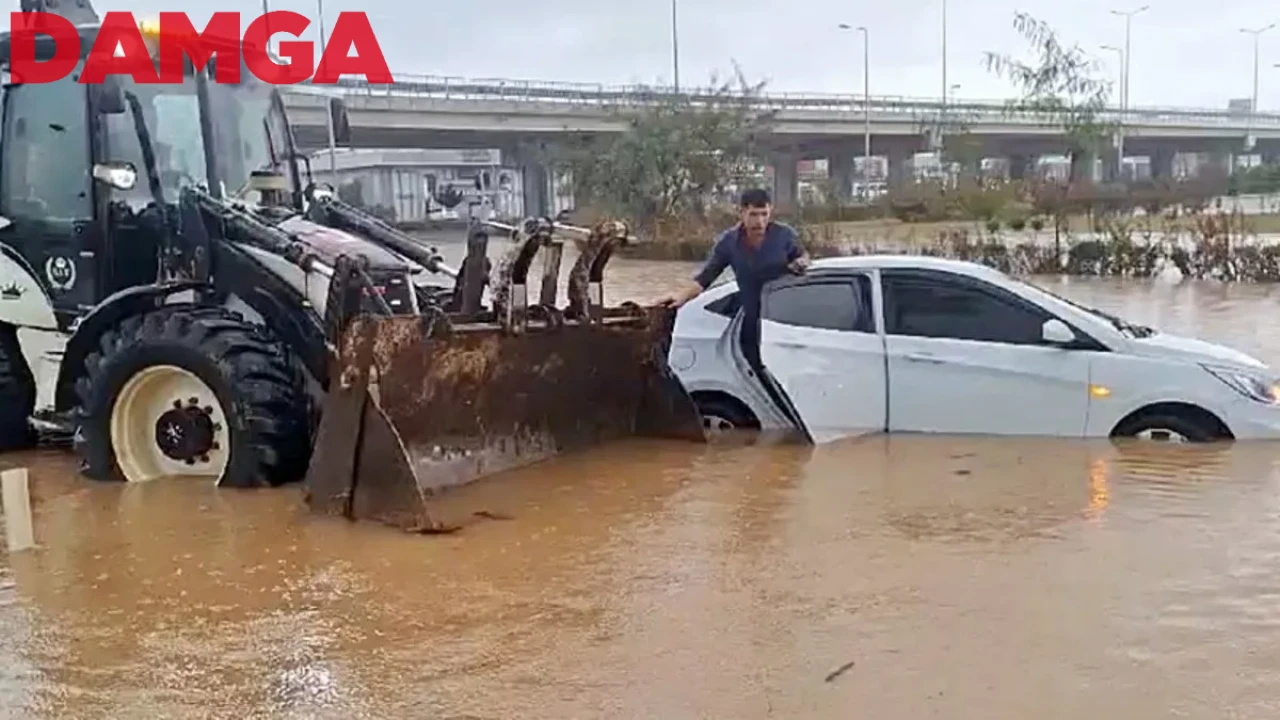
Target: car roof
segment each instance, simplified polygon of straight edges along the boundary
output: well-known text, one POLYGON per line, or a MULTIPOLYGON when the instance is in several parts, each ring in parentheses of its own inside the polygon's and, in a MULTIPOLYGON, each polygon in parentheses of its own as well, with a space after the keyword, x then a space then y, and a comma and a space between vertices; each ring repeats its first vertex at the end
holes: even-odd
POLYGON ((1003 273, 987 266, 978 263, 924 255, 886 254, 846 256, 818 259, 812 265, 813 269, 846 270, 863 270, 880 268, 936 270, 986 278, 1002 277, 1003 273))
MULTIPOLYGON (((852 271, 878 269, 901 269, 934 270, 953 273, 998 282, 1007 279, 1007 275, 991 267, 978 263, 924 255, 890 254, 873 254, 869 255, 845 256, 817 259, 812 263, 811 271, 826 272, 852 271)), ((710 286, 704 294, 708 303, 724 292, 727 287, 732 286, 735 291, 738 283, 732 279, 710 286)))

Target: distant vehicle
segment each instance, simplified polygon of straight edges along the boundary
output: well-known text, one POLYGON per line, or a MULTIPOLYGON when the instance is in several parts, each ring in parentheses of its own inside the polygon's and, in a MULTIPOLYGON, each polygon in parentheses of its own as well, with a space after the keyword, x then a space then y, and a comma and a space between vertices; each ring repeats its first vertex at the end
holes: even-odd
POLYGON ((1276 372, 1252 357, 1220 345, 1163 333, 1076 303, 982 265, 927 257, 864 256, 816 261, 806 276, 780 279, 766 288, 763 299, 762 355, 767 377, 756 377, 740 354, 737 337, 741 321, 736 282, 712 288, 678 312, 669 363, 694 397, 709 430, 798 428, 815 441, 882 432, 906 432, 1079 437, 1135 437, 1178 442, 1280 438, 1280 392, 1276 372))

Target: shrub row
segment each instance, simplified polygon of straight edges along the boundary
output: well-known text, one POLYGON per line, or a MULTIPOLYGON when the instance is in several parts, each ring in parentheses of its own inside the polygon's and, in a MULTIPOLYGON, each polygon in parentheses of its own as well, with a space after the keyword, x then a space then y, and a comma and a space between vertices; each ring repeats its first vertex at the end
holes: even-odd
POLYGON ((796 220, 803 223, 864 221, 890 218, 905 222, 937 222, 965 220, 1006 225, 1014 229, 1029 226, 1033 220, 1050 225, 1053 218, 1076 216, 1098 217, 1143 211, 1148 214, 1204 211, 1216 199, 1230 194, 1234 191, 1225 177, 1209 176, 1179 180, 1152 180, 1126 184, 1062 183, 1051 181, 1002 181, 966 179, 953 186, 940 183, 922 182, 894 189, 869 204, 853 205, 836 201, 803 206, 796 212, 796 220))
MULTIPOLYGON (((1244 230, 1245 220, 1239 214, 1199 212, 1182 224, 1167 223, 1163 229, 1150 222, 1140 226, 1120 219, 1105 225, 1104 232, 1085 236, 1065 234, 1056 239, 1029 240, 955 229, 941 232, 932 242, 892 245, 881 242, 853 242, 841 236, 838 226, 822 224, 800 225, 805 247, 815 257, 881 253, 930 255, 982 263, 1013 274, 1069 274, 1091 276, 1146 278, 1172 267, 1185 278, 1253 282, 1280 282, 1280 244, 1267 244, 1244 230)), ((625 250, 632 257, 689 261, 703 260, 709 251, 717 230, 729 224, 710 224, 707 220, 673 221, 660 225, 655 241, 625 250)))

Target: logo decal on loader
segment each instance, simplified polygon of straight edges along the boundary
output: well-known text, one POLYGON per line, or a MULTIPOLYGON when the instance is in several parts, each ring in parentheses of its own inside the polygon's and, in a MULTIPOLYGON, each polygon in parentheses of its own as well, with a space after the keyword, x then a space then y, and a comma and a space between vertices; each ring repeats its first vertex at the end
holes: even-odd
POLYGON ((54 256, 47 259, 45 266, 46 276, 52 288, 62 291, 68 291, 75 285, 77 275, 75 263, 70 258, 63 256, 54 256))
POLYGON ((16 300, 21 298, 25 292, 24 289, 15 282, 11 282, 0 288, 0 299, 9 300, 16 300))

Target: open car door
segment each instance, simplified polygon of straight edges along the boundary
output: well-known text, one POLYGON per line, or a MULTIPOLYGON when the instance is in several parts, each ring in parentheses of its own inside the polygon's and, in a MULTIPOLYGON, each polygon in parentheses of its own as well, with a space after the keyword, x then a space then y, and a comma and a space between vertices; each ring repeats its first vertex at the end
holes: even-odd
MULTIPOLYGON (((887 426, 888 384, 884 339, 876 325, 871 276, 864 273, 814 273, 800 277, 786 277, 767 284, 762 294, 761 357, 766 371, 756 382, 811 443, 825 443, 838 439, 884 432, 887 426)), ((734 353, 744 371, 750 371, 740 351, 734 353)), ((733 327, 734 338, 740 337, 741 313, 733 327)))

